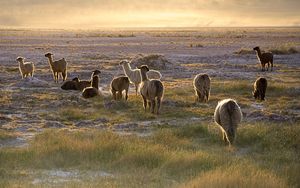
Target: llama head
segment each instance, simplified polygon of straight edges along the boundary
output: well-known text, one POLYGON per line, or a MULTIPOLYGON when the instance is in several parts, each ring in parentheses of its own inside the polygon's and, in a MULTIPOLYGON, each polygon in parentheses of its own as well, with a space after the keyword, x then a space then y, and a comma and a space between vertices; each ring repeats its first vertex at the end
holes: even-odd
POLYGON ((121 60, 119 64, 120 65, 128 64, 131 63, 127 60, 121 60))
POLYGON ((45 54, 45 57, 51 57, 53 54, 49 52, 45 54))
POLYGON ((79 76, 78 76, 74 78, 73 77, 72 81, 79 82, 79 76))
POLYGON ((20 62, 23 61, 24 61, 25 58, 21 57, 17 57, 16 61, 20 62))
POLYGON ((149 70, 148 66, 146 65, 141 65, 140 67, 136 67, 142 71, 140 72, 148 72, 149 70))
POLYGON ((261 49, 257 46, 252 49, 256 51, 260 50, 261 49))
POLYGON ((101 74, 101 71, 97 69, 98 70, 94 70, 92 73, 93 76, 101 74))
POLYGON ((257 99, 258 99, 258 93, 259 92, 255 91, 253 92, 252 93, 254 98, 257 99))

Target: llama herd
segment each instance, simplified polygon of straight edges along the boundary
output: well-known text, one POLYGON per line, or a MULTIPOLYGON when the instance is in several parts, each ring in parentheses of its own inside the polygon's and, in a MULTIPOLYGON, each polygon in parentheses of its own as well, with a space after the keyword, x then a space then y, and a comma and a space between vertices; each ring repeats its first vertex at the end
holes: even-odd
MULTIPOLYGON (((148 104, 151 113, 159 114, 162 100, 164 93, 164 87, 161 81, 162 76, 160 72, 156 70, 150 70, 147 65, 143 65, 134 69, 132 69, 128 60, 122 60, 119 64, 123 69, 126 76, 114 77, 110 84, 110 91, 114 100, 121 100, 123 97, 123 93, 125 90, 125 101, 128 97, 129 84, 132 83, 135 85, 135 91, 137 96, 138 90, 143 100, 143 107, 146 112, 148 104), (148 77, 149 73, 158 79, 152 79, 148 77)), ((100 95, 98 83, 101 71, 95 70, 92 72, 90 80, 80 80, 78 76, 70 80, 66 81, 67 77, 67 68, 68 64, 64 58, 56 61, 53 60, 53 54, 48 53, 44 56, 48 58, 48 60, 53 76, 55 82, 58 83, 60 73, 64 82, 60 89, 67 90, 77 90, 81 91, 84 98, 91 98, 100 95)), ((235 100, 231 99, 226 99, 219 101, 214 113, 214 117, 215 121, 219 126, 222 132, 224 142, 231 145, 234 141, 238 125, 242 120, 242 113, 241 109, 235 100)), ((196 102, 208 102, 209 100, 211 85, 211 78, 206 74, 199 74, 194 77, 193 84, 196 98, 196 102)), ((254 82, 254 87, 253 96, 255 99, 264 100, 267 86, 267 79, 260 77, 254 82)), ((22 78, 30 76, 33 77, 35 67, 32 62, 24 62, 24 57, 19 57, 15 60, 19 63, 19 68, 22 78)), ((261 64, 261 70, 265 72, 265 65, 268 64, 267 71, 271 63, 271 72, 273 68, 273 57, 272 53, 261 53, 259 46, 252 49, 256 51, 258 59, 261 64)))

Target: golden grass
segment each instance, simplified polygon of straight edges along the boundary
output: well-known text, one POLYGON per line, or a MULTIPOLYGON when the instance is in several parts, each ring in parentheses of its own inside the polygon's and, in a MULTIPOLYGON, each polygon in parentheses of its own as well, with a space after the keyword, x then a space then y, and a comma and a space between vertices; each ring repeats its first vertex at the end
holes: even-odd
MULTIPOLYGON (((238 129, 238 139, 234 148, 230 149, 222 144, 218 128, 214 125, 191 125, 179 128, 160 128, 150 137, 121 136, 111 132, 90 130, 72 132, 65 130, 50 130, 36 136, 29 148, 11 149, 0 149, 0 175, 0 185, 20 185, 24 182, 32 181, 26 172, 38 169, 67 169, 100 170, 108 171, 113 174, 114 178, 101 178, 100 180, 79 182, 77 186, 97 186, 101 182, 106 186, 138 187, 142 185, 150 185, 146 187, 196 187, 200 186, 211 187, 245 187, 281 187, 296 186, 300 184, 297 174, 297 170, 300 166, 299 157, 299 139, 300 129, 299 125, 285 124, 279 125, 270 123, 266 124, 256 123, 255 125, 249 124, 244 125, 238 129)), ((67 182, 63 185, 73 185, 75 182, 67 182)))
POLYGON ((0 141, 3 140, 3 141, 7 139, 16 138, 17 136, 18 135, 14 132, 0 129, 0 141))
POLYGON ((12 91, 1 90, 0 93, 0 103, 4 105, 5 104, 10 104, 12 100, 12 91))
POLYGON ((277 177, 273 173, 266 171, 260 169, 255 166, 244 163, 240 164, 237 161, 237 164, 233 166, 225 168, 219 168, 208 172, 195 178, 179 187, 196 187, 219 188, 228 187, 237 188, 241 187, 250 188, 255 187, 260 188, 271 187, 275 188, 279 188, 288 187, 288 186, 284 180, 277 177))

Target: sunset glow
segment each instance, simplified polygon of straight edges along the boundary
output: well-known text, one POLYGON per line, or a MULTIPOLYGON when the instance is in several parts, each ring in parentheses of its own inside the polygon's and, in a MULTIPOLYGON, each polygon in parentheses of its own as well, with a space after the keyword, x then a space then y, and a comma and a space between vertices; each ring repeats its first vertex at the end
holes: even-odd
POLYGON ((241 1, 235 0, 187 0, 183 1, 177 0, 167 0, 163 2, 156 0, 151 1, 149 0, 142 1, 136 0, 109 0, 111 1, 95 0, 84 1, 76 0, 50 0, 46 1, 36 0, 2 0, 0 3, 2 10, 0 14, 0 27, 25 28, 63 28, 86 29, 113 27, 198 27, 241 26, 300 26, 300 15, 298 11, 300 5, 300 1, 294 0, 259 1, 255 0, 250 1, 242 0, 241 1))

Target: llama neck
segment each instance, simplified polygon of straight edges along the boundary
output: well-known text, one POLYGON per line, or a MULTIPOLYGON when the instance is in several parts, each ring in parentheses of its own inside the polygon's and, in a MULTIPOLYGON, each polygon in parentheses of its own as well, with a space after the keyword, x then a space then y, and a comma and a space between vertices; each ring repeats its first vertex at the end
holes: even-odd
POLYGON ((132 70, 129 64, 128 63, 124 63, 126 64, 122 64, 124 65, 122 66, 124 71, 126 74, 126 75, 130 75, 130 74, 132 70))
POLYGON ((143 82, 146 81, 148 81, 149 80, 145 71, 140 71, 141 78, 143 82))
POLYGON ((19 61, 19 63, 20 67, 24 67, 24 61, 19 61))
POLYGON ((48 61, 51 67, 53 64, 53 59, 50 55, 50 57, 48 57, 48 61))
POLYGON ((95 79, 93 79, 92 82, 92 87, 96 89, 98 89, 98 86, 99 78, 95 79))
POLYGON ((257 55, 260 59, 261 55, 261 52, 259 48, 258 50, 256 50, 257 55))

